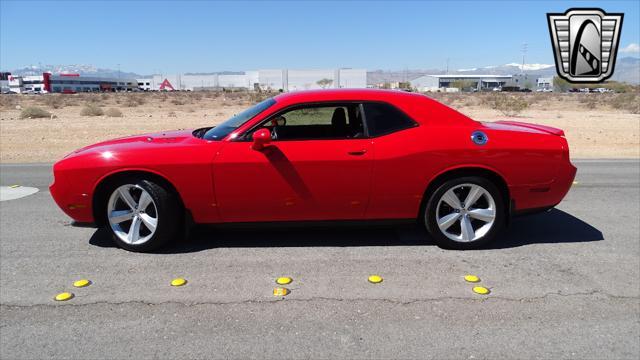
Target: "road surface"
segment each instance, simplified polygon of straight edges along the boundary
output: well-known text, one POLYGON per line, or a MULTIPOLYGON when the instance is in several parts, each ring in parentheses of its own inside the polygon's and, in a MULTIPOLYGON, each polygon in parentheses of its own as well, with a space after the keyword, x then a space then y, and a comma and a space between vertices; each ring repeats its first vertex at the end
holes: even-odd
POLYGON ((382 227, 199 229, 189 240, 158 254, 136 254, 115 248, 100 229, 70 227, 70 220, 56 207, 49 194, 50 165, 0 165, 0 184, 39 188, 38 193, 0 203, 0 358, 289 358, 524 358, 637 359, 640 355, 640 169, 639 161, 591 161, 574 161, 578 169, 577 181, 564 201, 552 212, 517 219, 492 249, 464 252, 442 250, 432 244, 416 226, 382 227), (291 293, 284 298, 272 296, 277 276, 292 276, 291 293), (492 293, 484 296, 472 293, 472 285, 462 280, 465 274, 477 274, 492 293), (61 291, 72 291, 76 297, 64 303, 51 300, 61 291), (87 288, 72 288, 73 280, 88 278, 94 283, 87 288), (189 280, 185 287, 171 287, 168 283, 178 276, 189 280), (369 275, 380 274, 385 280, 377 285, 366 282, 369 275))

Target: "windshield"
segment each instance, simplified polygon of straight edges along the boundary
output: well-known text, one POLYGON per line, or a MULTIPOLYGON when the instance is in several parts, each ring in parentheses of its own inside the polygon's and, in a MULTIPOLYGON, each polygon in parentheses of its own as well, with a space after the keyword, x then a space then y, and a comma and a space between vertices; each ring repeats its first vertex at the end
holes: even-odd
POLYGON ((268 108, 275 104, 275 100, 273 98, 269 98, 249 108, 234 116, 215 127, 207 131, 204 136, 204 139, 209 140, 219 140, 224 138, 230 133, 240 127, 240 126, 268 108))

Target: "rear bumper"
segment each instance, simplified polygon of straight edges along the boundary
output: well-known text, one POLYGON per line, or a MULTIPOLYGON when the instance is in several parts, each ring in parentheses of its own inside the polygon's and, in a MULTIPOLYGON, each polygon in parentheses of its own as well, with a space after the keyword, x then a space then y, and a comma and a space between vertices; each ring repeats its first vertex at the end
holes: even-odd
POLYGON ((553 207, 560 203, 572 186, 577 170, 568 160, 567 163, 561 166, 558 170, 557 176, 552 182, 540 184, 530 184, 519 186, 510 187, 511 196, 515 204, 512 209, 514 214, 524 214, 532 212, 544 211, 553 207))

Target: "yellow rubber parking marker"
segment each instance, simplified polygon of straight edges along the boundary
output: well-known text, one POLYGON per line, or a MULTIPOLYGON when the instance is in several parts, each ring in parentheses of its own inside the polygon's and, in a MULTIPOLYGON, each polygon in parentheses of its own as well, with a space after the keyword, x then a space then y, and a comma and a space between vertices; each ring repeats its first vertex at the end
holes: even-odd
POLYGON ((490 290, 487 288, 479 286, 473 288, 473 291, 478 294, 485 295, 490 293, 490 290))
POLYGON ((185 285, 187 282, 187 280, 183 278, 176 278, 171 281, 171 286, 177 287, 185 285))
POLYGON ((12 185, 8 187, 10 188, 17 188, 21 186, 19 185, 15 184, 17 185, 12 185))
POLYGON ((276 283, 282 285, 290 284, 292 282, 292 278, 288 277, 280 277, 276 279, 276 283))
POLYGON ((376 283, 380 283, 384 280, 383 279, 381 276, 377 275, 372 275, 368 277, 368 281, 375 284, 376 283))
POLYGON ((465 275, 464 277, 465 281, 469 282, 474 283, 480 282, 480 278, 478 276, 474 275, 465 275))
POLYGON ((285 296, 289 294, 291 292, 287 289, 282 287, 275 287, 273 291, 273 296, 285 296))
POLYGON ((79 288, 85 287, 91 285, 92 283, 90 280, 86 279, 82 279, 74 282, 73 285, 74 287, 79 288))
POLYGON ((63 293, 57 294, 54 298, 55 301, 66 301, 71 299, 74 297, 74 293, 64 292, 63 293))

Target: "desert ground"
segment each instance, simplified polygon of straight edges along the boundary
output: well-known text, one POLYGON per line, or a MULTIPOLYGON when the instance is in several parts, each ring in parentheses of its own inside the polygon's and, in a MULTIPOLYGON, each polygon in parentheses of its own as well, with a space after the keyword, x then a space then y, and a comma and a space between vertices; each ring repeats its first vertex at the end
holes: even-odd
MULTIPOLYGON (((187 129, 215 125, 252 104, 274 94, 204 92, 140 93, 94 94, 0 95, 0 163, 53 162, 73 150, 102 140, 134 134, 175 129, 187 129), (44 117, 35 118, 24 112, 35 107, 45 111, 44 117)), ((520 94, 496 93, 461 94, 427 94, 480 122, 509 119, 547 125, 563 129, 569 142, 572 158, 640 158, 640 115, 638 109, 640 97, 637 93, 615 94, 581 94, 532 93, 520 94)))

